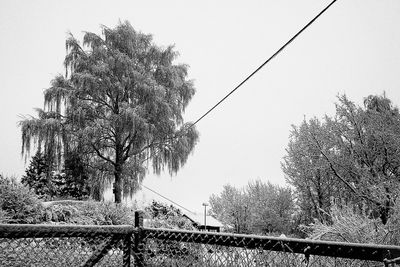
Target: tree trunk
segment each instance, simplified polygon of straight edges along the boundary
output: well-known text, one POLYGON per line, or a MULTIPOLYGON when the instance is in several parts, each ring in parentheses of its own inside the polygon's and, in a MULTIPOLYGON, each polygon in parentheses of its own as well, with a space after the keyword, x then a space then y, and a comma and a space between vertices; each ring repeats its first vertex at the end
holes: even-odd
POLYGON ((389 209, 386 207, 381 207, 380 210, 380 217, 382 224, 386 225, 388 219, 389 209))
MULTIPOLYGON (((116 136, 115 158, 114 175, 115 179, 114 186, 114 191, 115 203, 121 203, 122 201, 122 176, 123 156, 123 147, 121 144, 121 136, 118 134, 116 136)), ((117 128, 115 132, 119 133, 122 131, 121 130, 117 128)))
POLYGON ((115 178, 114 186, 113 191, 115 199, 115 203, 121 203, 122 201, 122 184, 121 169, 116 167, 114 174, 115 178))
POLYGON ((386 198, 383 204, 379 207, 380 217, 381 220, 384 225, 386 224, 390 216, 390 211, 392 204, 391 206, 392 201, 391 200, 390 191, 388 187, 385 187, 386 193, 386 198))

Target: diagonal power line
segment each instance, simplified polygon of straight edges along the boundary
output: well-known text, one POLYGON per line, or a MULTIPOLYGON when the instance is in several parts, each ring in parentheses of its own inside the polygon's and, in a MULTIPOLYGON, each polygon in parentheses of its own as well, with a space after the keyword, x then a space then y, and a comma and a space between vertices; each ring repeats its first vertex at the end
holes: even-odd
MULTIPOLYGON (((323 14, 338 0, 334 0, 322 10, 311 20, 283 45, 273 54, 258 67, 233 89, 213 106, 186 129, 186 131, 195 126, 199 122, 212 112, 212 111, 229 97, 244 84, 253 76, 280 53, 291 43, 304 31, 311 25, 323 14)), ((173 201, 165 197, 151 189, 142 184, 141 186, 151 191, 167 200, 184 209, 192 213, 194 213, 173 201)), ((145 162, 151 158, 156 155, 153 155, 145 159, 145 162)), ((174 139, 180 136, 175 136, 169 139, 174 139)))
POLYGON ((179 207, 193 214, 195 213, 186 208, 181 205, 180 205, 172 200, 164 196, 152 189, 142 184, 141 183, 141 187, 143 187, 150 191, 167 200, 179 207))
POLYGON ((300 30, 290 39, 282 46, 271 56, 255 70, 249 75, 232 90, 218 102, 199 118, 192 124, 189 128, 193 127, 195 125, 210 113, 218 106, 228 98, 254 75, 260 70, 274 58, 281 52, 295 39, 306 29, 312 24, 324 13, 338 0, 333 0, 332 2, 321 11, 311 20, 300 30))
MULTIPOLYGON (((250 74, 232 90, 220 100, 206 112, 193 123, 182 132, 179 134, 166 139, 168 140, 172 140, 177 138, 181 136, 190 129, 192 128, 209 114, 218 106, 223 102, 229 97, 244 84, 267 64, 281 52, 292 42, 305 30, 312 24, 324 13, 338 0, 334 0, 322 10, 311 20, 302 28, 291 38, 283 45, 271 56, 265 61, 256 69, 250 74)), ((146 158, 143 162, 149 160, 159 153, 156 153, 146 158)))
MULTIPOLYGON (((218 106, 223 102, 229 97, 244 84, 267 64, 281 52, 292 42, 305 30, 312 24, 324 13, 338 0, 334 0, 322 10, 311 20, 302 28, 291 38, 283 45, 271 56, 241 82, 233 89, 213 106, 193 123, 182 132, 179 134, 166 139, 168 140, 172 140, 177 138, 181 136, 190 129, 192 128, 209 114, 218 106)), ((148 160, 155 156, 158 152, 145 159, 144 161, 148 160)))

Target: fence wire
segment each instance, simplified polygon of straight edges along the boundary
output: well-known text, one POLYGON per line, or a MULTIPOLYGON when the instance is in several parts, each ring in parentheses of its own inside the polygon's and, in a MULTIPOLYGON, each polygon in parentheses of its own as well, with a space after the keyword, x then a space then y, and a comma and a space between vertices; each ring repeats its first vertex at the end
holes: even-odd
POLYGON ((312 266, 395 266, 400 260, 400 247, 363 244, 356 244, 321 241, 259 236, 160 229, 143 228, 142 226, 59 226, 37 225, 0 225, 0 266, 41 266, 181 266, 312 266))
MULTIPOLYGON (((113 227, 111 226, 97 226, 90 227, 78 226, 14 225, 0 225, 0 266, 9 266, 18 267, 27 266, 31 267, 54 266, 123 266, 124 262, 124 251, 127 251, 126 244, 132 244, 127 242, 127 238, 132 239, 132 226, 113 227)), ((129 257, 129 260, 133 262, 133 258, 129 257)), ((129 251, 133 248, 130 246, 129 251)))
POLYGON ((242 266, 256 267, 257 266, 337 266, 385 266, 380 262, 351 259, 346 259, 333 257, 317 256, 311 255, 308 257, 302 254, 286 252, 269 251, 261 249, 251 249, 231 247, 218 245, 200 244, 195 244, 183 242, 167 241, 157 241, 148 239, 146 246, 148 246, 144 256, 145 266, 242 266))
MULTIPOLYGON (((96 254, 97 248, 105 246, 104 244, 111 241, 112 237, 102 236, 87 238, 72 237, 60 238, 25 238, 9 240, 2 238, 0 241, 0 266, 29 266, 33 267, 52 266, 85 266, 85 263, 90 261, 92 256, 96 254)), ((97 266, 122 266, 122 257, 121 246, 120 241, 115 243, 115 247, 110 249, 100 258, 97 266)))
POLYGON ((308 241, 296 243, 300 240, 277 238, 269 238, 257 236, 199 233, 183 231, 176 231, 156 229, 145 229, 142 233, 144 242, 137 253, 139 253, 144 266, 259 266, 355 266, 395 266, 394 263, 389 265, 384 263, 383 253, 394 253, 383 246, 343 246, 339 243, 333 242, 318 242, 308 241))

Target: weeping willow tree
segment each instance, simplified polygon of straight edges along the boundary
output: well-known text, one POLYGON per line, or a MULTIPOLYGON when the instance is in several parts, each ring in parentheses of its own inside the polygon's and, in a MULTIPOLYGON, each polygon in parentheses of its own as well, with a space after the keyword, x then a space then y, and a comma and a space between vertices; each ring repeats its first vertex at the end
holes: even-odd
POLYGON ((113 190, 116 203, 120 203, 123 196, 131 195, 137 190, 150 167, 157 174, 166 169, 172 174, 176 173, 184 164, 197 143, 198 133, 191 123, 184 123, 183 116, 185 109, 195 93, 192 81, 187 79, 187 65, 173 63, 177 55, 172 45, 163 49, 152 42, 152 36, 135 31, 129 23, 125 22, 112 29, 103 26, 101 35, 85 32, 82 45, 71 33, 66 42, 65 75, 57 75, 51 83, 51 87, 44 91, 44 109, 37 109, 38 117, 25 117, 20 123, 22 134, 22 155, 28 154, 32 147, 39 147, 51 158, 56 166, 61 166, 66 154, 77 150, 93 175, 92 183, 113 182, 113 190))

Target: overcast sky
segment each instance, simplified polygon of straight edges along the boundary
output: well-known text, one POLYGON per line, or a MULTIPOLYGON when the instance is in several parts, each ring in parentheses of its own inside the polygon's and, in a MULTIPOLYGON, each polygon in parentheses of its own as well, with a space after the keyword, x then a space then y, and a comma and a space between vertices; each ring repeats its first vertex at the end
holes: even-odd
MULTIPOLYGON (((396 105, 400 105, 400 0, 339 0, 283 52, 250 80, 238 91, 197 125, 200 133, 200 141, 183 169, 173 178, 166 173, 156 177, 150 174, 144 181, 145 185, 191 210, 200 210, 211 194, 221 192, 223 185, 229 183, 236 186, 244 186, 250 180, 260 179, 283 185, 286 181, 280 167, 292 124, 298 125, 303 119, 333 113, 337 94, 346 93, 350 99, 359 103, 370 94, 386 94, 396 105)), ((325 0, 310 0, 186 1, 28 1, 0 0, 0 9, 0 174, 21 176, 27 166, 21 157, 21 134, 17 124, 20 114, 35 114, 33 108, 43 106, 43 91, 55 75, 64 72, 62 63, 65 55, 65 39, 69 31, 80 39, 83 31, 100 32, 100 25, 115 27, 119 20, 128 20, 136 30, 153 34, 155 43, 162 46, 174 44, 181 55, 176 62, 190 64, 189 76, 195 80, 197 92, 187 110, 185 118, 193 122, 219 100, 265 60, 331 1, 325 0)), ((139 193, 141 201, 150 201, 155 195, 144 188, 144 194, 139 193)))

